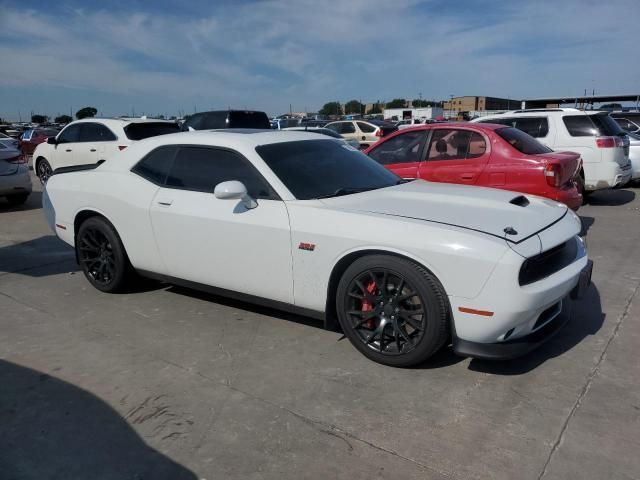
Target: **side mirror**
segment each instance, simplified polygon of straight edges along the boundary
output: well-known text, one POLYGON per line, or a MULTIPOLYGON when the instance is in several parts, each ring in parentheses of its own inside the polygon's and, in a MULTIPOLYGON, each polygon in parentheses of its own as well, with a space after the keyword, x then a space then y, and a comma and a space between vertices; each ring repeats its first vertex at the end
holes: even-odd
POLYGON ((257 207, 257 202, 248 195, 246 187, 242 182, 233 180, 220 183, 215 187, 214 192, 215 197, 219 199, 236 199, 241 200, 247 209, 252 209, 257 207))
POLYGON ((56 137, 51 137, 47 138, 47 143, 53 145, 57 145, 58 141, 57 143, 56 137))

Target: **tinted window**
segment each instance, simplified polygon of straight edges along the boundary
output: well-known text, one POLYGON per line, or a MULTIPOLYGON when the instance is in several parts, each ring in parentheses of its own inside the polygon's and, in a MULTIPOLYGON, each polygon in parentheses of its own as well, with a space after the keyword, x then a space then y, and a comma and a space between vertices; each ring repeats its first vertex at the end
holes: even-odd
POLYGON ((575 137, 590 136, 597 136, 598 132, 597 128, 587 115, 574 115, 570 116, 563 116, 562 119, 570 135, 575 137))
POLYGON ((344 134, 348 134, 355 133, 355 127, 352 122, 344 122, 339 124, 339 133, 344 134))
POLYGON ((254 198, 275 198, 269 186, 259 173, 240 155, 234 152, 221 149, 201 147, 180 147, 170 170, 166 183, 168 187, 178 188, 203 192, 213 192, 216 185, 224 181, 237 180, 245 185, 249 194, 254 198))
POLYGON ((352 193, 386 187, 397 184, 401 179, 353 147, 327 139, 328 140, 312 140, 276 143, 256 147, 257 152, 297 199, 303 200, 352 193))
MULTIPOLYGON (((246 111, 231 111, 229 114, 229 128, 238 128, 261 129, 270 129, 270 123, 266 113, 262 112, 246 111)), ((297 125, 299 121, 293 120, 292 125, 297 125)))
POLYGON ((340 131, 340 125, 341 124, 337 123, 326 124, 325 128, 335 131, 337 133, 341 132, 340 131))
POLYGON ((425 136, 425 131, 414 131, 398 135, 380 144, 379 146, 369 153, 369 156, 381 164, 385 165, 392 164, 416 162, 420 161, 420 149, 425 136))
POLYGON ((117 138, 107 127, 101 124, 95 123, 81 123, 80 137, 79 141, 84 142, 92 142, 111 141, 115 141, 117 138))
POLYGON ((58 143, 66 143, 75 142, 79 141, 80 133, 80 124, 75 124, 69 126, 64 129, 58 138, 58 143))
POLYGON ((634 132, 634 131, 638 130, 638 126, 637 126, 629 120, 621 118, 616 118, 615 120, 621 127, 623 129, 628 132, 634 132))
POLYGON ((434 129, 431 138, 428 151, 427 160, 458 160, 478 158, 486 152, 486 143, 482 135, 475 132, 451 129, 434 129))
POLYGON ((160 122, 155 123, 151 122, 147 122, 143 123, 133 123, 128 125, 124 130, 127 137, 132 140, 140 140, 156 136, 180 132, 180 128, 177 124, 160 122))
POLYGON ((373 133, 375 130, 377 128, 369 124, 362 122, 357 122, 358 126, 360 130, 361 131, 365 133, 373 133))
POLYGON ((549 131, 549 125, 546 117, 509 117, 507 118, 500 118, 487 120, 483 120, 479 123, 489 123, 505 125, 517 128, 535 138, 546 137, 549 131))
POLYGON ((539 142, 529 135, 519 129, 513 128, 502 128, 495 130, 495 133, 508 142, 512 146, 522 153, 532 155, 552 152, 552 150, 539 142))
POLYGON ((164 184, 176 152, 177 147, 173 146, 164 146, 156 149, 151 152, 133 167, 132 172, 133 172, 154 183, 160 185, 164 184))

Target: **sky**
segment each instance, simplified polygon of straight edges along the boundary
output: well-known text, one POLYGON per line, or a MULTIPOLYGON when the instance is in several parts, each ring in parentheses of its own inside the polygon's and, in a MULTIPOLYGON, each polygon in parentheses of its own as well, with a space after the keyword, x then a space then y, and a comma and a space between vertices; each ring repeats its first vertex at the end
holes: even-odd
POLYGON ((264 110, 273 115, 294 111, 317 111, 325 102, 358 99, 365 103, 400 98, 447 99, 452 95, 483 95, 517 99, 561 95, 578 95, 595 90, 596 94, 640 94, 640 63, 637 52, 637 30, 640 17, 640 0, 530 0, 311 0, 213 1, 71 0, 18 2, 0 0, 0 117, 12 120, 28 118, 32 112, 53 116, 76 111, 85 106, 95 106, 101 115, 174 115, 204 110, 234 108, 264 110))

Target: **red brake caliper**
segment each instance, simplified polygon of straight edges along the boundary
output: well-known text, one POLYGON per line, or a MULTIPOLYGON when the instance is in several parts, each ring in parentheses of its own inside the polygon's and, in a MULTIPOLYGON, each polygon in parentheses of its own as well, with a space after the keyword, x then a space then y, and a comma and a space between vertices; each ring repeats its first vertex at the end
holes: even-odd
MULTIPOLYGON (((367 312, 372 311, 375 307, 367 300, 362 300, 362 311, 367 312)), ((376 284, 372 279, 365 288, 369 294, 374 294, 376 290, 376 284)), ((365 322, 366 328, 373 330, 375 327, 375 323, 373 319, 370 319, 365 322)))

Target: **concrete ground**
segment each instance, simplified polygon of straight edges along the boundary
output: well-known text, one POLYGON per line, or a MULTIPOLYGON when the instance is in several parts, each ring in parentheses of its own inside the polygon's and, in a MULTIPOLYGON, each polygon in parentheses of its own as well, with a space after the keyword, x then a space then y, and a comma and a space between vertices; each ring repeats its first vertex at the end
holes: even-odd
POLYGON ((589 251, 596 264, 588 297, 571 306, 571 321, 553 340, 526 358, 501 364, 458 358, 447 349, 417 369, 393 369, 368 361, 337 333, 323 330, 313 320, 179 288, 156 284, 127 295, 105 295, 90 287, 74 263, 73 253, 47 230, 40 208, 40 193, 34 193, 25 207, 11 208, 0 199, 0 476, 3 480, 34 479, 380 479, 640 479, 640 299, 640 190, 626 189, 594 194, 591 204, 581 209, 589 251))

